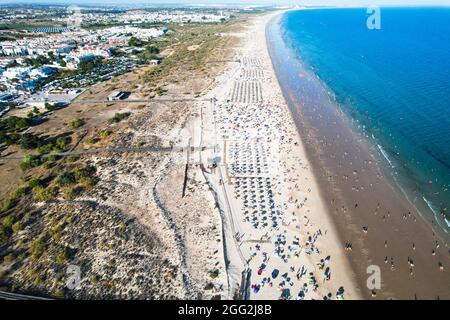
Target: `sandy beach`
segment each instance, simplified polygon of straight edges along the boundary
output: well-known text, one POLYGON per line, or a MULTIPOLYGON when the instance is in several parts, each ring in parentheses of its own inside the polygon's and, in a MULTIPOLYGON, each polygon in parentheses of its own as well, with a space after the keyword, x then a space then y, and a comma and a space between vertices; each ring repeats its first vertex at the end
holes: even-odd
MULTIPOLYGON (((236 63, 230 64, 228 71, 217 80, 218 84, 208 95, 212 106, 203 108, 202 143, 217 145, 217 152, 206 152, 204 158, 212 160, 205 165, 217 164, 206 177, 219 199, 226 242, 225 252, 228 262, 229 293, 240 290, 241 296, 253 299, 361 299, 448 299, 449 275, 445 268, 449 263, 449 252, 445 239, 433 229, 434 221, 427 221, 387 179, 379 155, 353 128, 350 120, 336 106, 320 105, 302 105, 288 87, 280 88, 279 81, 284 86, 283 75, 275 73, 269 51, 274 49, 267 43, 266 28, 280 13, 255 18, 240 36, 242 45, 236 52, 236 63), (367 281, 374 267, 380 271, 380 288, 367 288, 367 281)), ((273 60, 275 65, 284 61, 273 60)), ((305 81, 312 80, 305 74, 305 81)))
POLYGON ((226 73, 217 79, 217 85, 206 96, 212 100, 202 110, 202 132, 197 143, 204 145, 217 145, 216 150, 204 151, 202 157, 208 172, 204 175, 218 196, 221 209, 225 236, 225 255, 228 261, 229 292, 231 296, 239 292, 241 297, 255 299, 357 299, 361 297, 343 247, 329 216, 327 206, 320 196, 319 186, 301 140, 279 86, 267 49, 265 32, 267 23, 273 18, 273 14, 255 18, 239 36, 242 44, 236 51, 236 62, 231 63, 226 73))

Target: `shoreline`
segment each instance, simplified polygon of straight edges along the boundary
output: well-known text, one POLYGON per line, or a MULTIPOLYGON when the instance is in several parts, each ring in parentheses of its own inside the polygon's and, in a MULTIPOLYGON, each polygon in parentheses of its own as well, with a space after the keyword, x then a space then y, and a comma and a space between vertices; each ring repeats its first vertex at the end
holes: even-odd
MULTIPOLYGON (((415 297, 431 299, 448 295, 441 283, 448 283, 449 275, 437 268, 438 262, 446 266, 449 260, 440 239, 432 232, 426 222, 413 216, 421 214, 390 185, 390 181, 380 173, 378 160, 374 158, 370 149, 352 129, 346 116, 339 110, 332 110, 332 103, 321 109, 301 104, 291 88, 286 89, 290 82, 284 79, 284 93, 299 130, 303 135, 309 158, 314 165, 315 174, 319 179, 322 192, 330 210, 335 213, 331 216, 339 230, 340 235, 355 245, 349 255, 362 287, 367 276, 363 267, 372 264, 384 267, 386 257, 396 259, 391 268, 382 268, 382 288, 377 297, 411 299, 415 297), (390 220, 392 226, 387 226, 385 222, 380 222, 378 211, 384 211, 383 221, 390 220), (413 271, 407 269, 410 257, 414 260, 413 271), (338 160, 339 147, 341 150, 352 149, 341 154, 344 161, 338 160), (432 249, 436 252, 432 262, 424 256, 431 256, 432 249), (386 230, 388 235, 378 240, 376 233, 385 235, 386 230), (434 240, 442 244, 437 248, 433 249, 434 240), (410 220, 414 220, 414 225, 408 227, 410 220), (369 185, 375 191, 367 191, 369 185), (398 268, 398 256, 402 265, 398 268), (374 202, 374 198, 379 198, 378 204, 374 202), (403 235, 400 239, 395 233, 403 235), (366 189, 359 189, 365 185, 366 189), (427 242, 431 244, 425 248, 427 242), (361 228, 371 229, 365 231, 361 228)), ((318 81, 302 66, 297 69, 303 72, 308 81, 318 81)), ((278 65, 277 76, 282 83, 284 78, 279 73, 283 66, 278 65)), ((369 291, 364 295, 369 298, 369 291)), ((272 60, 274 55, 272 46, 272 60)), ((276 60, 274 64, 277 69, 276 60)))
MULTIPOLYGON (((400 193, 426 222, 432 230, 440 236, 442 241, 446 247, 450 249, 450 222, 449 218, 445 216, 446 205, 433 195, 440 193, 440 187, 430 188, 430 186, 423 186, 434 180, 435 176, 421 176, 421 179, 413 176, 422 175, 421 169, 407 162, 405 158, 397 154, 393 148, 394 143, 388 141, 386 137, 375 133, 371 128, 370 123, 365 123, 363 115, 357 112, 353 114, 346 104, 342 104, 338 102, 334 90, 323 81, 310 65, 299 59, 304 66, 306 72, 312 74, 316 81, 320 83, 329 98, 344 118, 351 130, 372 150, 372 156, 376 159, 379 164, 381 171, 388 180, 395 192, 400 193), (445 208, 439 212, 438 206, 445 208)), ((345 9, 345 7, 336 7, 330 9, 345 9)), ((293 52, 294 57, 297 54, 293 52)), ((322 8, 315 8, 318 10, 322 8)))

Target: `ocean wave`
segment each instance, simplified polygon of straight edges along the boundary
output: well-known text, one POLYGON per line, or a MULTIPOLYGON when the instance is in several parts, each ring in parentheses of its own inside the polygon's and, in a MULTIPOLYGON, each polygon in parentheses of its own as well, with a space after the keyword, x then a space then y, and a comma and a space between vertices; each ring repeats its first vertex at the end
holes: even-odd
POLYGON ((395 168, 395 166, 389 157, 387 153, 383 148, 381 145, 377 144, 377 146, 379 150, 383 156, 389 163, 391 167, 391 168, 395 168))
MULTIPOLYGON (((422 198, 432 212, 433 212, 435 219, 440 227, 444 230, 445 233, 448 233, 447 227, 444 225, 443 225, 441 220, 439 217, 440 213, 435 209, 430 201, 423 196, 422 198)), ((449 221, 445 218, 444 219, 444 220, 449 228, 450 226, 449 221)))

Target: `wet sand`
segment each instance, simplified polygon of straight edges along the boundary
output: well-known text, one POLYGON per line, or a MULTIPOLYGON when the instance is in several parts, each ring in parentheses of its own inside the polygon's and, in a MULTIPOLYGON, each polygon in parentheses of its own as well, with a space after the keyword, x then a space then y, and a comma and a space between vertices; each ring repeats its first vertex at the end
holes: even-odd
POLYGON ((271 32, 267 32, 269 49, 280 84, 307 152, 308 157, 320 186, 321 194, 328 206, 328 211, 338 231, 342 247, 350 243, 351 249, 346 251, 357 278, 358 284, 366 298, 389 299, 450 299, 450 252, 440 235, 434 233, 431 221, 424 219, 383 173, 386 172, 377 149, 356 131, 350 119, 342 113, 337 105, 329 99, 325 88, 305 68, 299 67, 294 88, 292 84, 292 75, 285 74, 281 65, 287 63, 290 57, 277 57, 278 47, 273 46, 278 41, 271 32), (378 265, 381 270, 381 289, 376 291, 376 297, 367 287, 367 267, 371 265, 378 265), (312 90, 309 97, 301 96, 306 90, 298 90, 302 86, 312 90))

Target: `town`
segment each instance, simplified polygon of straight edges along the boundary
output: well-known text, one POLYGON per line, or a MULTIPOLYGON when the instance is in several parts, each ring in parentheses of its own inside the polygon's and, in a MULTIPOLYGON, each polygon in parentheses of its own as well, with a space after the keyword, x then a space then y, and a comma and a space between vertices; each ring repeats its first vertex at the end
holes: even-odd
POLYGON ((28 8, 19 7, 9 8, 0 8, 0 89, 0 117, 13 108, 42 107, 46 104, 61 105, 68 104, 88 87, 133 70, 139 65, 147 64, 158 65, 164 57, 159 51, 158 47, 153 44, 171 32, 170 24, 218 23, 228 21, 233 15, 232 10, 209 9, 205 10, 185 9, 179 8, 175 10, 163 9, 143 9, 129 10, 105 8, 59 7, 47 7, 37 6, 28 8))

